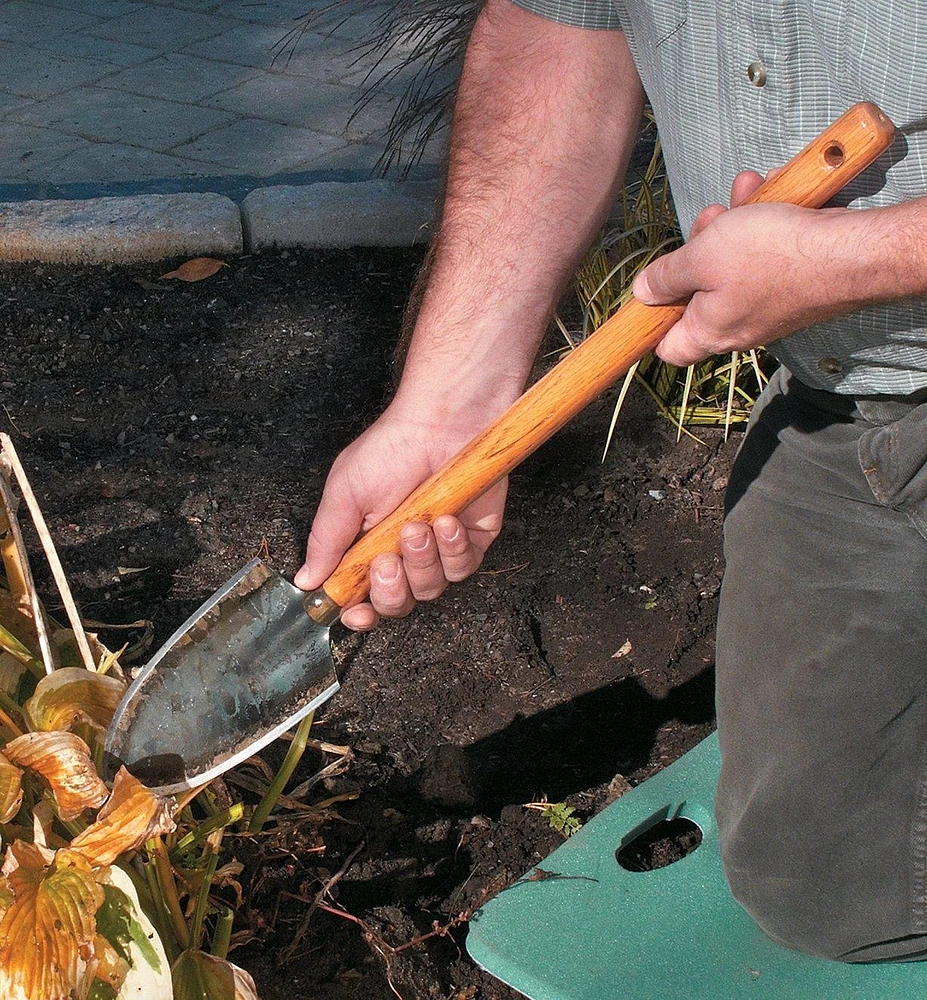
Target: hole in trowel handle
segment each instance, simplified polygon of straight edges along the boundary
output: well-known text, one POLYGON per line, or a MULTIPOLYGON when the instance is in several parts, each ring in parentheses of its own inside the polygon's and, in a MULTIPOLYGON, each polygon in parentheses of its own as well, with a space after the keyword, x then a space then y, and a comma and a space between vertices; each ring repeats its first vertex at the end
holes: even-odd
POLYGON ((695 851, 702 841, 702 829, 693 821, 681 815, 671 815, 668 809, 653 816, 645 823, 632 830, 622 841, 616 853, 616 859, 621 868, 631 872, 647 872, 672 865, 695 851))
POLYGON ((832 142, 827 145, 823 152, 823 157, 827 165, 833 168, 840 166, 844 162, 845 156, 845 150, 838 142, 832 142))

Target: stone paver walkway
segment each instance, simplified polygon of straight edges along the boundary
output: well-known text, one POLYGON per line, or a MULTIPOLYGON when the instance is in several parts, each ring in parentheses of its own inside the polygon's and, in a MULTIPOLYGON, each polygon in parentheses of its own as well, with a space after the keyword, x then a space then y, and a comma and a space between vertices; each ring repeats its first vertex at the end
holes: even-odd
MULTIPOLYGON (((300 31, 300 14, 333 6, 330 0, 10 0, 0 3, 0 201, 210 190, 240 200, 252 189, 270 184, 301 184, 321 180, 360 180, 370 177, 403 82, 400 78, 354 114, 372 59, 358 59, 357 42, 369 33, 383 5, 345 0, 300 31)), ((417 171, 419 177, 434 176, 438 152, 434 148, 417 171)))

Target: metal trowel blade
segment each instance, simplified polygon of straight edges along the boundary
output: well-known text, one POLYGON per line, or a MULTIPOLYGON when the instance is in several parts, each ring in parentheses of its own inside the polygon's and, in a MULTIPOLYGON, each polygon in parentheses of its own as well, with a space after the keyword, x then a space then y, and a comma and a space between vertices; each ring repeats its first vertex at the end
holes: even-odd
POLYGON ((261 749, 338 691, 327 627, 316 624, 304 610, 305 594, 256 558, 225 584, 179 628, 144 667, 117 707, 106 737, 107 769, 111 775, 123 764, 144 783, 164 793, 174 793, 206 783, 261 749))

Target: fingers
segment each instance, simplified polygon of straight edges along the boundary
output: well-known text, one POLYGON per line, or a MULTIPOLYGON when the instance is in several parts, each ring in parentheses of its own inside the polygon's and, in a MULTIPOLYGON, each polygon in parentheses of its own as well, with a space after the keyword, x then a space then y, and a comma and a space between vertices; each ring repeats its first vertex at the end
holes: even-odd
POLYGON ((443 516, 437 519, 433 528, 423 523, 413 523, 403 526, 400 537, 400 554, 384 553, 372 561, 370 575, 370 604, 379 614, 389 617, 403 617, 411 611, 417 601, 437 599, 450 583, 465 579, 477 569, 483 559, 483 550, 475 543, 463 522, 453 516, 443 516))
POLYGON ((655 349, 655 352, 665 363, 679 367, 687 367, 704 359, 718 350, 712 345, 703 343, 700 337, 690 329, 691 324, 687 323, 685 314, 682 319, 674 325, 655 349))
POLYGON ((725 207, 719 204, 708 206, 697 215, 692 227, 689 238, 691 240, 696 236, 716 218, 726 211, 725 207))
MULTIPOLYGON (((737 207, 743 204, 764 182, 763 176, 754 171, 741 171, 734 179, 731 190, 731 208, 737 207)), ((775 175, 776 170, 771 170, 767 175, 767 179, 775 175)))

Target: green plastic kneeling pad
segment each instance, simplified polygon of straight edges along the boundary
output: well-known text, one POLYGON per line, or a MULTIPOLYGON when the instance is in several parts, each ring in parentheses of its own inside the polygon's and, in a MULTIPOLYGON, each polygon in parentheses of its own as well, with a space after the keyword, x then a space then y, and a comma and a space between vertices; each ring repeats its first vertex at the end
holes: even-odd
POLYGON ((478 965, 533 1000, 885 1000, 927 997, 927 963, 848 965, 807 956, 779 946, 765 936, 732 898, 723 876, 713 812, 713 797, 720 766, 717 738, 712 735, 673 764, 607 807, 540 864, 545 876, 515 883, 486 904, 472 918, 466 947, 478 965), (660 820, 686 817, 702 830, 702 841, 692 853, 665 867, 646 872, 628 872, 617 863, 616 852, 660 820))

